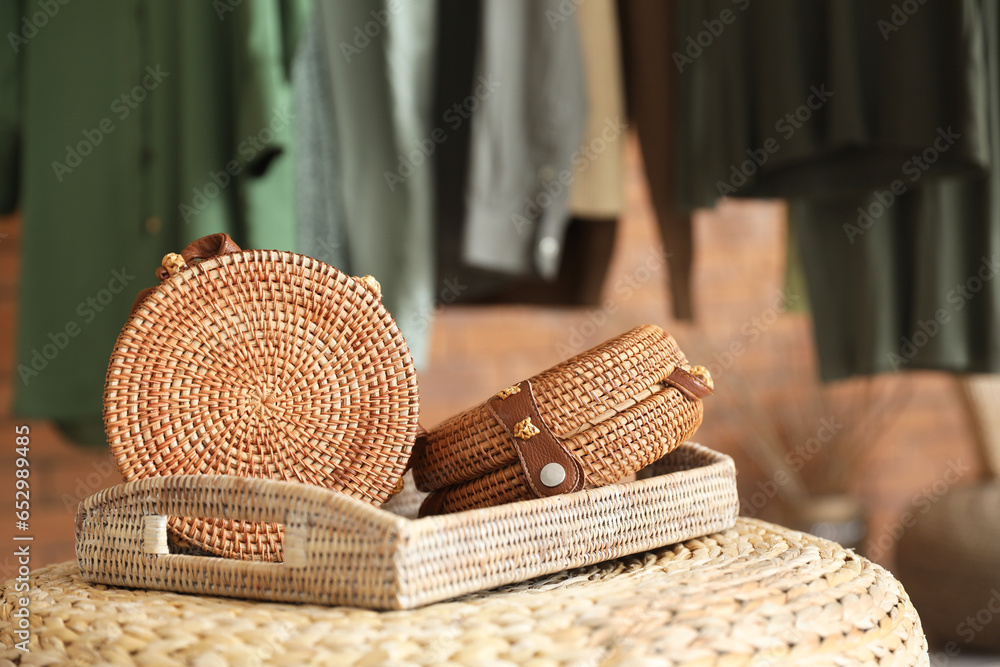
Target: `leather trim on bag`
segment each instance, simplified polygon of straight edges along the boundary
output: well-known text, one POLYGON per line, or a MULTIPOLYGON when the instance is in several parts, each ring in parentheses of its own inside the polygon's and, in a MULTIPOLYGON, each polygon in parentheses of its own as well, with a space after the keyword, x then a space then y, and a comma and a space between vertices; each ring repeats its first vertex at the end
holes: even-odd
POLYGON ((536 497, 545 497, 582 490, 584 483, 584 475, 581 465, 549 429, 539 413, 530 382, 526 380, 518 385, 519 391, 505 391, 489 400, 487 405, 494 418, 506 428, 530 487, 536 497), (558 485, 548 486, 542 482, 542 469, 551 464, 557 464, 566 475, 558 485))
POLYGON ((447 496, 447 491, 452 487, 446 487, 428 495, 422 502, 418 512, 419 517, 431 516, 440 514, 444 501, 447 496))
POLYGON ((216 233, 198 239, 192 242, 182 250, 181 254, 185 261, 190 265, 194 259, 207 260, 222 255, 241 251, 240 247, 226 233, 216 233))
MULTIPOLYGON (((203 261, 218 256, 242 251, 240 247, 226 233, 217 233, 197 239, 186 246, 180 254, 187 266, 191 266, 195 260, 203 261)), ((133 315, 140 305, 156 288, 151 287, 140 290, 130 310, 129 317, 133 315)), ((171 273, 162 265, 155 269, 155 275, 161 282, 169 278, 171 273)))
POLYGON ((664 383, 671 385, 679 390, 691 399, 698 400, 713 393, 714 389, 705 380, 701 375, 694 374, 688 369, 677 367, 671 374, 664 379, 664 383))

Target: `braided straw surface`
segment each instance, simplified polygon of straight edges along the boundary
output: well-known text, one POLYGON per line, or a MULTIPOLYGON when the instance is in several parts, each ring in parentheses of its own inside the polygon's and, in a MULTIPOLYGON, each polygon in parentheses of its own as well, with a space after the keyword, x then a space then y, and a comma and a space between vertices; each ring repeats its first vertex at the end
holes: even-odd
MULTIPOLYGON (((310 257, 285 252, 253 250, 224 255, 195 265, 166 280, 148 296, 123 329, 114 348, 107 375, 104 403, 105 428, 113 454, 125 480, 187 474, 247 476, 300 482, 330 488, 377 506, 389 498, 402 476, 415 438, 417 421, 417 385, 408 350, 396 326, 370 286, 310 257)), ((244 559, 282 560, 282 529, 274 524, 228 519, 170 518, 169 529, 176 540, 217 554, 244 559)))
MULTIPOLYGON (((289 665, 481 667, 711 666, 760 667, 783 665, 837 666, 862 665, 905 666, 930 664, 920 621, 903 588, 886 570, 829 541, 755 520, 740 519, 732 529, 653 551, 609 561, 411 611, 375 612, 355 608, 267 603, 95 586, 84 582, 74 562, 46 567, 31 575, 31 654, 6 649, 0 656, 29 665, 71 664, 162 665, 289 665)), ((0 600, 0 638, 7 647, 13 645, 13 579, 0 600)))
POLYGON ((76 517, 77 556, 84 578, 99 583, 281 601, 347 604, 372 608, 408 608, 680 541, 730 527, 738 510, 734 465, 728 457, 691 443, 677 450, 650 472, 659 473, 639 481, 491 508, 412 521, 338 493, 307 485, 249 478, 196 475, 152 478, 126 483, 100 492, 82 502, 76 517), (168 516, 216 517, 223 512, 242 520, 274 522, 284 524, 283 564, 171 553, 164 525, 168 516))
MULTIPOLYGON (((582 463, 588 489, 612 483, 656 461, 695 433, 703 417, 702 403, 661 381, 687 360, 672 337, 658 327, 645 324, 531 378, 540 413, 555 436, 582 463)), ((485 403, 454 417, 429 432, 413 464, 414 478, 420 490, 433 491, 442 512, 451 512, 533 498, 507 431, 493 416, 485 403)))

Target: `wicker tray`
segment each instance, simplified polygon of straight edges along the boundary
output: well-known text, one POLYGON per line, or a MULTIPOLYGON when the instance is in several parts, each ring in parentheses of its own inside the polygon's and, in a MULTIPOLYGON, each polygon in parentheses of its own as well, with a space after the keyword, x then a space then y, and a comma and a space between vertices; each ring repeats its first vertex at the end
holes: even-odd
POLYGON ((380 609, 408 609, 465 594, 651 549, 726 529, 734 524, 738 509, 734 464, 729 457, 689 442, 640 473, 643 479, 558 496, 415 520, 403 518, 337 492, 297 483, 227 476, 185 475, 136 480, 107 489, 81 502, 76 519, 76 551, 82 575, 88 582, 275 601, 346 605, 380 609), (168 516, 219 517, 284 524, 284 562, 277 563, 169 553, 166 529, 168 516))

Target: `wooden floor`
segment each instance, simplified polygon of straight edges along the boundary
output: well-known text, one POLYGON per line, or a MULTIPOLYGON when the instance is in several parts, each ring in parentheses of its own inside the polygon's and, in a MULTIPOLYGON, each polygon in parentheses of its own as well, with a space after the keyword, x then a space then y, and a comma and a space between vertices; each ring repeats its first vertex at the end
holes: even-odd
MULTIPOLYGON (((786 250, 783 204, 775 202, 729 203, 697 216, 695 226, 697 254, 694 283, 698 319, 694 325, 672 321, 662 253, 634 145, 628 144, 627 206, 606 288, 611 309, 546 309, 526 307, 445 307, 435 313, 432 360, 420 375, 422 421, 427 427, 562 359, 566 348, 583 350, 639 323, 656 323, 676 334, 695 363, 716 364, 718 384, 745 382, 770 406, 792 405, 805 389, 793 383, 773 381, 791 365, 800 366, 797 377, 809 378, 814 359, 809 318, 799 312, 767 317, 776 298, 785 289, 784 270, 786 250), (741 352, 730 360, 725 353, 739 343, 741 352), (634 290, 615 289, 624 282, 634 284, 634 290)), ((853 478, 853 488, 870 510, 869 545, 890 534, 901 511, 942 476, 948 461, 960 459, 973 477, 979 473, 970 434, 950 376, 920 372, 888 382, 905 382, 913 390, 904 415, 888 430, 871 431, 871 456, 853 478)), ((121 481, 106 452, 73 446, 45 423, 31 422, 33 568, 74 557, 73 517, 79 498, 121 481)), ((0 220, 0 426, 2 488, 12 489, 15 425, 21 422, 9 414, 13 369, 19 224, 15 219, 0 220)), ((749 499, 769 478, 741 447, 747 436, 722 402, 708 399, 705 423, 696 440, 734 455, 739 468, 741 495, 749 499)), ((13 490, 0 499, 0 545, 12 545, 13 490)), ((16 570, 11 548, 0 548, 0 582, 16 570)), ((892 566, 892 539, 882 539, 890 548, 870 549, 878 561, 892 566)), ((752 511, 767 518, 769 506, 752 511)))

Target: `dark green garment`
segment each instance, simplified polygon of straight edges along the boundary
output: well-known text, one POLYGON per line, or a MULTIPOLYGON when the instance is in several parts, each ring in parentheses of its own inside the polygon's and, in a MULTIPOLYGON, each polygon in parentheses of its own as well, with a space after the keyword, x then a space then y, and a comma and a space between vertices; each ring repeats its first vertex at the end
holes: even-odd
POLYGON ((983 0, 899 3, 886 0, 729 2, 680 1, 675 37, 680 45, 679 197, 689 207, 711 205, 718 196, 786 196, 808 286, 822 373, 825 379, 904 369, 939 369, 960 372, 1000 372, 1000 281, 994 280, 1000 258, 1000 68, 997 57, 1000 35, 996 3, 983 0))
POLYGON ((935 162, 926 175, 963 174, 980 177, 991 160, 987 127, 989 110, 984 98, 989 77, 985 57, 987 30, 980 15, 991 8, 982 0, 920 3, 898 30, 890 30, 896 0, 766 0, 678 0, 676 10, 674 65, 678 68, 678 189, 683 208, 711 206, 721 196, 806 196, 816 193, 871 191, 907 174, 905 165, 912 155, 932 145, 941 131, 951 127, 961 135, 935 162))
POLYGON ((671 307, 675 318, 681 320, 694 319, 691 279, 694 251, 692 228, 692 214, 676 198, 677 166, 674 161, 677 151, 674 116, 677 111, 677 87, 679 72, 673 61, 676 48, 672 33, 676 4, 671 0, 618 0, 628 116, 636 131, 657 224, 665 249, 669 253, 668 272, 671 307))
POLYGON ((1 32, 14 45, 0 49, 0 204, 6 212, 17 206, 24 218, 15 410, 21 416, 91 424, 100 419, 105 370, 112 346, 138 290, 156 282, 152 273, 164 255, 205 234, 226 230, 244 247, 294 248, 295 236, 292 188, 290 91, 287 76, 300 6, 278 0, 242 3, 195 0, 172 2, 92 0, 51 5, 58 10, 48 17, 37 2, 4 3, 1 32))

